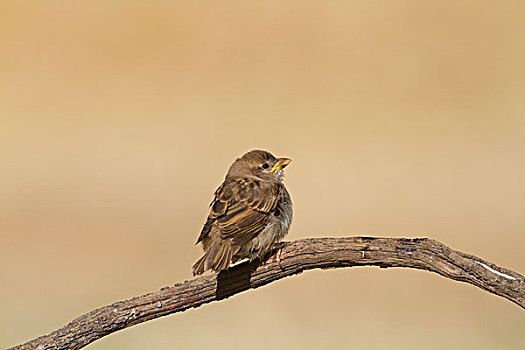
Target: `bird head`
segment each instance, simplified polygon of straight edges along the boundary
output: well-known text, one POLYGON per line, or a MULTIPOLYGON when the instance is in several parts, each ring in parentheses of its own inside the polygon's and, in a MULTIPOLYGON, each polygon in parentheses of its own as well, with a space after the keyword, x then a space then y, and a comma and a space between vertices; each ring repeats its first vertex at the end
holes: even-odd
POLYGON ((280 182, 283 176, 283 170, 292 160, 288 158, 277 158, 267 151, 259 150, 252 150, 234 161, 228 172, 227 177, 236 178, 250 177, 258 179, 258 180, 280 182))

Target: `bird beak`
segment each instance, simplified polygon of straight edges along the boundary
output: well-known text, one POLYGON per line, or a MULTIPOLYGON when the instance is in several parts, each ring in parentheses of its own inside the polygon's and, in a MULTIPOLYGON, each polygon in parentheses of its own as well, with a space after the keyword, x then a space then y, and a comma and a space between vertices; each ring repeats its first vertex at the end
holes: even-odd
POLYGON ((291 162, 291 159, 285 158, 279 158, 276 163, 271 170, 272 173, 276 171, 282 170, 284 168, 291 162))

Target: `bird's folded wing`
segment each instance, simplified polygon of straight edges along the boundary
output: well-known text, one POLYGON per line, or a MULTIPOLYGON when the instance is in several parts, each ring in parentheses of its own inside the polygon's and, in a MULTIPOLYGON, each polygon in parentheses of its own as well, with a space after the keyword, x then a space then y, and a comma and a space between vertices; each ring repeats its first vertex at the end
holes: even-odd
POLYGON ((216 192, 215 198, 211 205, 211 210, 206 224, 201 233, 201 238, 206 230, 209 232, 213 223, 219 227, 221 238, 226 239, 230 239, 234 245, 241 245, 245 244, 255 237, 264 229, 271 219, 271 215, 276 208, 280 197, 281 188, 278 184, 259 181, 251 179, 244 179, 236 181, 231 181, 222 185, 216 192))

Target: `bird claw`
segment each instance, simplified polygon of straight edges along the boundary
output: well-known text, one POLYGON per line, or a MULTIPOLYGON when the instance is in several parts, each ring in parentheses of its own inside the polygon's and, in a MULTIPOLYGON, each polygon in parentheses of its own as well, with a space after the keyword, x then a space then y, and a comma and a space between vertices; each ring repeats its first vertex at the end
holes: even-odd
POLYGON ((282 248, 287 244, 284 242, 278 242, 273 245, 273 249, 277 249, 276 250, 275 260, 281 269, 282 270, 284 271, 285 270, 281 263, 281 258, 282 248))

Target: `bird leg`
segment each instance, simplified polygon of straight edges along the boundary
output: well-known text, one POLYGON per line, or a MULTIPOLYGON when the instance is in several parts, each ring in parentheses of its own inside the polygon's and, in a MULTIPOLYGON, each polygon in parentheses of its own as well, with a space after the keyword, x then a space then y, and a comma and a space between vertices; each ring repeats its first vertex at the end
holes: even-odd
POLYGON ((276 244, 275 242, 272 248, 272 249, 276 249, 276 253, 275 260, 278 264, 282 271, 283 270, 284 272, 284 269, 282 265, 281 264, 281 255, 282 249, 286 244, 286 242, 277 242, 276 244))

